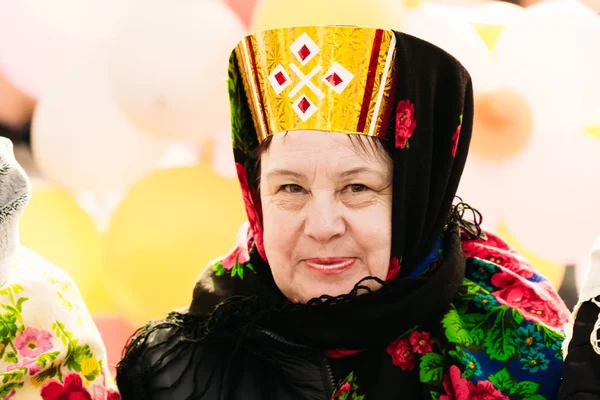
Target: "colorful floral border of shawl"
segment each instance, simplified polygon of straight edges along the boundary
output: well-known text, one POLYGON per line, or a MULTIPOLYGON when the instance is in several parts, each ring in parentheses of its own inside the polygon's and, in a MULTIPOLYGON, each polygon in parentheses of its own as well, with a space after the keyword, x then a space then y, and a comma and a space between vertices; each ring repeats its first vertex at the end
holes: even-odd
MULTIPOLYGON (((541 400, 557 398, 562 374, 562 343, 565 338, 559 328, 568 320, 569 312, 550 283, 542 276, 518 253, 498 237, 488 233, 486 239, 463 242, 467 260, 465 281, 462 289, 441 322, 445 338, 438 341, 427 331, 416 328, 404 334, 388 346, 387 351, 394 365, 404 371, 418 368, 420 381, 428 387, 432 400, 503 399, 541 400)), ((339 400, 361 399, 359 377, 352 374, 340 382, 332 398, 339 400)))
MULTIPOLYGON (((464 284, 439 326, 429 330, 418 327, 405 333, 386 347, 391 363, 402 370, 418 369, 420 379, 435 400, 500 399, 542 400, 556 398, 562 375, 562 344, 564 337, 561 328, 568 320, 569 312, 553 287, 527 260, 497 236, 486 232, 486 239, 462 241, 467 259, 464 284)), ((213 264, 216 275, 226 275, 232 278, 243 279, 245 271, 255 272, 249 261, 248 249, 252 242, 252 231, 245 223, 239 233, 237 246, 229 255, 213 264)), ((353 373, 340 382, 334 393, 333 399, 346 400, 360 400, 366 398, 360 392, 360 377, 353 373)))
POLYGON ((48 400, 53 399, 120 400, 119 396, 113 386, 107 366, 106 353, 99 333, 74 283, 68 275, 31 251, 22 247, 17 249, 12 260, 9 280, 0 289, 0 400, 39 399, 48 400))

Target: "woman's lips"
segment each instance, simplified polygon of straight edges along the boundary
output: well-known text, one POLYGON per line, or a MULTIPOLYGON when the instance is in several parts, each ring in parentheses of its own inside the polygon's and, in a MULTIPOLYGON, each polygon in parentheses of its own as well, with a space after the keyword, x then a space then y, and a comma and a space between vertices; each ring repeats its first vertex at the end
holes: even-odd
POLYGON ((313 258, 304 260, 305 264, 311 269, 322 274, 339 274, 351 268, 355 262, 355 258, 341 257, 332 257, 330 258, 313 258))

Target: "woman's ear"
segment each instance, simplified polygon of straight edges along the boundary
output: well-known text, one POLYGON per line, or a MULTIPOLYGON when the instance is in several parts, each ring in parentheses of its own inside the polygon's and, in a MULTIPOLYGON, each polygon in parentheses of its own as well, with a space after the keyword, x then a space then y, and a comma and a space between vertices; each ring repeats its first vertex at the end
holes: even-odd
POLYGON ((18 231, 18 226, 21 214, 31 195, 31 188, 30 183, 25 173, 16 160, 14 156, 12 143, 8 139, 0 137, 0 287, 4 284, 8 278, 8 271, 12 255, 18 245, 19 240, 18 231))

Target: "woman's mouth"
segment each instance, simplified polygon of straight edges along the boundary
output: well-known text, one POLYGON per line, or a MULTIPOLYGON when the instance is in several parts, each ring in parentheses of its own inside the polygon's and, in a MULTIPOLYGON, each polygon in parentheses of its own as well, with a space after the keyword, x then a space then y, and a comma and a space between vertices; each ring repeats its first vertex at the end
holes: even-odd
POLYGON ((313 258, 304 260, 305 264, 311 269, 322 274, 339 274, 346 271, 352 267, 355 262, 355 258, 343 257, 332 257, 328 258, 313 258))

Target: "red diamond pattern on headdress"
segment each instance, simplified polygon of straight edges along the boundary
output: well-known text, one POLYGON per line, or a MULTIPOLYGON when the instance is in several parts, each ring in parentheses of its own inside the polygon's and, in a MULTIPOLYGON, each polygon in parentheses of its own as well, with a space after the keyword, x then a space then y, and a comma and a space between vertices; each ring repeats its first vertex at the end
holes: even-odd
POLYGON ((311 53, 310 49, 305 45, 303 45, 298 52, 298 54, 300 57, 303 62, 311 53))
POLYGON ((283 73, 281 72, 279 72, 275 74, 274 77, 279 84, 279 85, 283 85, 287 80, 287 79, 283 73))
POLYGON ((310 60, 314 58, 316 54, 320 52, 319 46, 311 39, 309 35, 305 32, 297 38, 294 42, 290 47, 290 49, 302 66, 305 66, 310 60))
POLYGON ((306 111, 310 108, 311 104, 310 103, 306 98, 307 97, 302 97, 301 101, 298 104, 298 108, 303 112, 301 113, 306 113, 306 111))
POLYGON ((313 104, 309 98, 305 95, 301 95, 292 105, 292 107, 301 120, 305 122, 318 110, 318 107, 313 104))
POLYGON ((343 82, 342 78, 335 72, 325 78, 327 81, 331 83, 331 85, 335 87, 336 86, 343 82))
POLYGON ((267 79, 270 83, 276 94, 276 95, 280 95, 286 87, 287 87, 292 83, 291 79, 286 71, 281 64, 278 64, 273 70, 267 79))
POLYGON ((321 80, 334 91, 338 94, 341 94, 348 85, 353 79, 354 75, 343 66, 337 62, 334 62, 325 74, 321 80))

